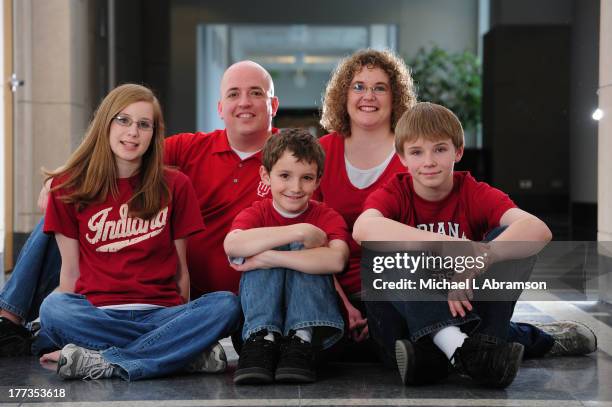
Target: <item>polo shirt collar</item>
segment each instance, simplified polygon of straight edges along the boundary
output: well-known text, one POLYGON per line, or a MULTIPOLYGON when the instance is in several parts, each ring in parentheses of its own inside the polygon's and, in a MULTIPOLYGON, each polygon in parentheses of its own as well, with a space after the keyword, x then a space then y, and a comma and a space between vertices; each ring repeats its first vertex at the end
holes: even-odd
MULTIPOLYGON (((225 129, 214 139, 212 153, 220 153, 233 151, 229 143, 226 129, 225 129)), ((274 127, 273 127, 271 131, 273 135, 274 134, 278 133, 279 129, 274 127)), ((261 151, 260 151, 255 155, 261 155, 261 151)))
POLYGON ((218 136, 214 138, 212 152, 215 153, 219 153, 232 151, 227 135, 226 129, 224 129, 218 136))

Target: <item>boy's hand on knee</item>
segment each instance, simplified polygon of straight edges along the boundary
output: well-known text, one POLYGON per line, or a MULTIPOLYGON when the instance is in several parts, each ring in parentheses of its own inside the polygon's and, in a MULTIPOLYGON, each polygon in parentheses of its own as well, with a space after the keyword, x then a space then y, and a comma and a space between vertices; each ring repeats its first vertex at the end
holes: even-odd
POLYGON ((467 312, 472 310, 472 306, 469 300, 450 300, 449 298, 448 302, 450 311, 453 317, 457 317, 457 315, 464 317, 466 316, 467 312))
MULTIPOLYGON (((472 310, 471 300, 473 300, 473 293, 472 288, 476 277, 484 272, 489 267, 489 263, 484 261, 484 267, 479 267, 475 264, 465 265, 464 269, 454 272, 451 282, 455 284, 460 284, 464 287, 448 291, 448 299, 449 309, 453 317, 459 315, 464 318, 467 312, 472 310)), ((488 246, 476 244, 473 247, 478 250, 483 254, 484 250, 488 250, 488 246)))
POLYGON ((460 290, 456 290, 449 292, 449 296, 448 303, 450 312, 453 317, 457 317, 457 315, 464 317, 466 316, 467 312, 472 310, 472 306, 469 300, 465 297, 465 293, 460 290))

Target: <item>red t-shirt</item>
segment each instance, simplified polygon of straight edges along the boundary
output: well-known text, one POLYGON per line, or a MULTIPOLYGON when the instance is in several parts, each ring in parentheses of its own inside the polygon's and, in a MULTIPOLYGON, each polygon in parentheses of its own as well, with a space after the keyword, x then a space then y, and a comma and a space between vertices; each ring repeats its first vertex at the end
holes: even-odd
POLYGON ((341 240, 346 242, 349 238, 346 225, 341 216, 334 210, 322 203, 312 200, 309 201, 309 205, 305 212, 294 218, 287 218, 282 216, 273 206, 272 199, 265 199, 265 200, 254 202, 252 206, 240 212, 231 225, 231 230, 239 229, 244 230, 263 227, 269 227, 286 226, 301 223, 306 223, 311 224, 321 229, 326 233, 328 241, 337 240, 341 240))
POLYGON ((119 194, 116 199, 110 193, 104 203, 90 205, 78 212, 75 205, 62 202, 59 198, 63 192, 57 190, 51 194, 46 212, 44 231, 62 234, 79 242, 79 267, 80 275, 76 283, 75 292, 86 296, 93 305, 100 306, 140 303, 167 306, 179 305, 183 302, 178 292, 175 278, 178 262, 174 240, 184 238, 203 229, 202 221, 198 210, 194 191, 188 178, 177 171, 167 170, 165 174, 172 200, 151 220, 128 217, 127 202, 133 194, 138 182, 138 176, 117 180, 119 194))
MULTIPOLYGON (((364 202, 368 195, 383 185, 397 173, 406 172, 406 167, 402 165, 396 153, 384 171, 373 184, 363 189, 356 188, 349 180, 345 163, 344 137, 337 133, 331 133, 321 138, 320 142, 326 152, 325 169, 316 198, 322 201, 341 214, 347 224, 351 235, 355 220, 361 214, 364 202)), ((347 270, 343 273, 336 276, 339 282, 347 293, 351 294, 361 291, 360 264, 361 248, 351 237, 349 243, 350 253, 347 270)))
POLYGON ((218 130, 211 133, 183 133, 165 139, 165 160, 166 164, 178 167, 191 181, 196 192, 197 201, 206 229, 190 237, 187 250, 193 298, 207 292, 223 290, 238 292, 240 273, 229 266, 223 247, 223 240, 229 231, 232 221, 241 210, 250 206, 253 202, 269 196, 269 188, 261 182, 259 172, 261 164, 261 151, 243 161, 231 148, 225 130, 218 130))
POLYGON ((364 211, 368 209, 377 209, 386 217, 410 226, 431 232, 472 240, 482 240, 487 232, 493 228, 499 226, 500 217, 508 210, 517 206, 507 195, 483 182, 478 182, 467 172, 454 172, 453 177, 453 189, 447 197, 440 201, 426 201, 415 193, 411 175, 407 173, 398 174, 385 185, 370 195, 364 205, 364 211))

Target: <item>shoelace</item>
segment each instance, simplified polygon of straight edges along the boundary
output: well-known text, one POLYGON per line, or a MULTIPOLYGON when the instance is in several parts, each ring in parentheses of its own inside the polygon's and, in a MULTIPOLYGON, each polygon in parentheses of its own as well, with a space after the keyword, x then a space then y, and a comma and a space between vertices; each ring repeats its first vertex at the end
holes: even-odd
POLYGON ((91 379, 95 380, 104 377, 110 377, 114 371, 114 367, 103 359, 100 353, 84 349, 82 352, 82 356, 79 361, 76 372, 88 370, 88 374, 83 377, 83 380, 91 379))
POLYGON ((88 375, 83 378, 84 381, 90 379, 94 380, 99 379, 105 377, 111 377, 114 371, 114 367, 106 362, 102 362, 98 364, 93 366, 92 367, 88 375))
POLYGON ((569 350, 564 341, 562 340, 556 339, 553 345, 553 347, 557 346, 557 347, 561 348, 561 351, 568 352, 569 350))

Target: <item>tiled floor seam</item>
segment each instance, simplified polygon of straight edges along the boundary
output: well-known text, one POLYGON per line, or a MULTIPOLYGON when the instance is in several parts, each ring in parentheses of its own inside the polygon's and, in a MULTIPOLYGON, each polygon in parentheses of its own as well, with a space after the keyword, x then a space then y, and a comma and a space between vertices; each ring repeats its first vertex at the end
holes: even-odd
MULTIPOLYGON (((501 407, 527 406, 536 407, 549 407, 553 405, 557 407, 612 407, 612 401, 597 401, 522 399, 449 399, 415 398, 345 399, 340 398, 318 399, 296 399, 227 399, 205 400, 141 400, 85 402, 81 401, 69 402, 37 403, 37 407, 72 407, 76 405, 86 407, 96 407, 100 406, 119 407, 127 406, 138 407, 157 407, 161 405, 169 407, 222 406, 238 407, 249 406, 354 406, 426 406, 433 407, 438 406, 443 407, 458 406, 501 407)), ((6 406, 16 407, 18 404, 11 403, 6 406)), ((25 402, 21 406, 26 406, 25 402)))

